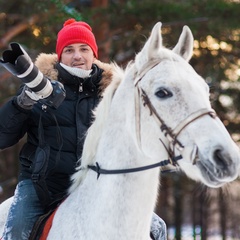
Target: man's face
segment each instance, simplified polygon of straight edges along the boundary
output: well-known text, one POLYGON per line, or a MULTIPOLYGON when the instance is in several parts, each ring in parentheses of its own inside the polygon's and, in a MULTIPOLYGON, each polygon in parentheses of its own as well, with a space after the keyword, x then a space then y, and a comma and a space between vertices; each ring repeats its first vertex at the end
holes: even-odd
POLYGON ((61 57, 61 63, 71 67, 75 67, 80 68, 84 70, 90 70, 92 67, 93 62, 95 58, 92 49, 87 44, 79 43, 75 43, 77 44, 72 44, 65 47, 62 52, 61 57))

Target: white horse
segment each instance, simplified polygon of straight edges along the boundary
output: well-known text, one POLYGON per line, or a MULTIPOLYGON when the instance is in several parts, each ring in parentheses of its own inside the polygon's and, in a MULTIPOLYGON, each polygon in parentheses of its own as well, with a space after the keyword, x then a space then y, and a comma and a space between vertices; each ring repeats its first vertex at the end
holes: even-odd
POLYGON ((153 29, 151 35, 143 48, 124 72, 116 68, 116 74, 115 79, 106 90, 103 98, 95 112, 96 118, 87 135, 80 167, 72 177, 73 181, 68 198, 58 207, 47 240, 76 240, 149 240, 150 225, 159 189, 159 182, 160 166, 168 163, 177 164, 190 178, 202 182, 210 187, 219 187, 237 178, 238 172, 240 155, 239 150, 222 123, 216 115, 210 104, 209 97, 209 88, 205 82, 188 63, 193 51, 193 37, 189 28, 185 26, 177 44, 172 51, 162 46, 161 23, 157 23, 153 29), (181 154, 184 159, 177 160, 181 154))

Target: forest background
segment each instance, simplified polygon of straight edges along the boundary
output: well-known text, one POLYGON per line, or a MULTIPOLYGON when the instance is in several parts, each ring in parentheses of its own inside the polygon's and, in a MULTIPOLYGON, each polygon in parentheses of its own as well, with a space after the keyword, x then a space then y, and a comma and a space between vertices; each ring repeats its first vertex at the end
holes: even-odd
MULTIPOLYGON (((69 18, 73 18, 87 22, 92 26, 99 48, 99 60, 106 62, 114 61, 123 67, 129 62, 142 47, 155 23, 160 21, 164 24, 162 30, 165 46, 170 48, 175 45, 184 25, 188 25, 191 29, 195 38, 194 47, 194 55, 190 62, 195 69, 209 84, 211 91, 211 101, 214 108, 237 144, 240 144, 240 96, 239 92, 240 86, 240 0, 234 0, 114 0, 18 0, 0 0, 0 49, 1 53, 8 47, 10 42, 19 42, 34 60, 40 52, 51 53, 55 51, 56 34, 61 28, 64 21, 69 18)), ((168 227, 168 239, 240 239, 240 184, 238 180, 221 189, 210 189, 185 177, 184 174, 174 172, 161 175, 161 187, 156 211, 165 221, 168 227)), ((15 146, 0 151, 0 203, 7 198, 12 195, 17 181, 18 167, 18 154, 24 139, 15 146)), ((0 66, 0 106, 15 94, 20 84, 19 80, 0 66)))

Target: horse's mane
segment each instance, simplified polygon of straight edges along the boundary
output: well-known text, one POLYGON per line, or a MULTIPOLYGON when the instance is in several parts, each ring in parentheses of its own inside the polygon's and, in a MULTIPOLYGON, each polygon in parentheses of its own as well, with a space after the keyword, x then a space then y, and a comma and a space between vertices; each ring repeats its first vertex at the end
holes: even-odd
POLYGON ((101 101, 93 113, 94 115, 94 120, 91 126, 88 130, 86 136, 83 148, 82 158, 79 161, 79 167, 77 167, 77 171, 71 176, 72 184, 69 190, 70 193, 76 189, 80 184, 84 178, 88 169, 87 166, 93 164, 99 141, 102 134, 102 130, 104 129, 104 126, 108 117, 110 107, 113 96, 120 83, 123 78, 124 73, 123 69, 116 64, 112 62, 112 80, 108 87, 107 87, 103 93, 103 97, 101 101))

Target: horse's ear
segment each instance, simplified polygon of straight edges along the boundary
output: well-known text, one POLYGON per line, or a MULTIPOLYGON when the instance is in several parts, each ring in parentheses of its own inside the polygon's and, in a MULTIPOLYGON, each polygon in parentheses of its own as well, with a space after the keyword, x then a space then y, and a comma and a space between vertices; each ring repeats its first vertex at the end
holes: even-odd
POLYGON ((162 46, 162 41, 161 28, 162 24, 163 23, 159 22, 157 23, 156 23, 151 32, 151 34, 149 38, 147 46, 148 46, 148 52, 147 50, 148 55, 148 59, 151 59, 153 56, 155 52, 155 55, 162 46))
POLYGON ((141 71, 141 70, 144 65, 145 64, 155 58, 159 58, 159 50, 162 46, 162 41, 161 28, 162 24, 163 23, 159 22, 157 23, 156 23, 152 30, 150 35, 147 41, 140 52, 136 55, 135 60, 135 65, 137 69, 137 71, 141 71))
POLYGON ((194 39, 191 31, 189 27, 188 26, 184 26, 178 42, 176 46, 174 47, 173 52, 174 52, 181 56, 187 61, 189 61, 191 58, 193 54, 193 45, 194 39))

